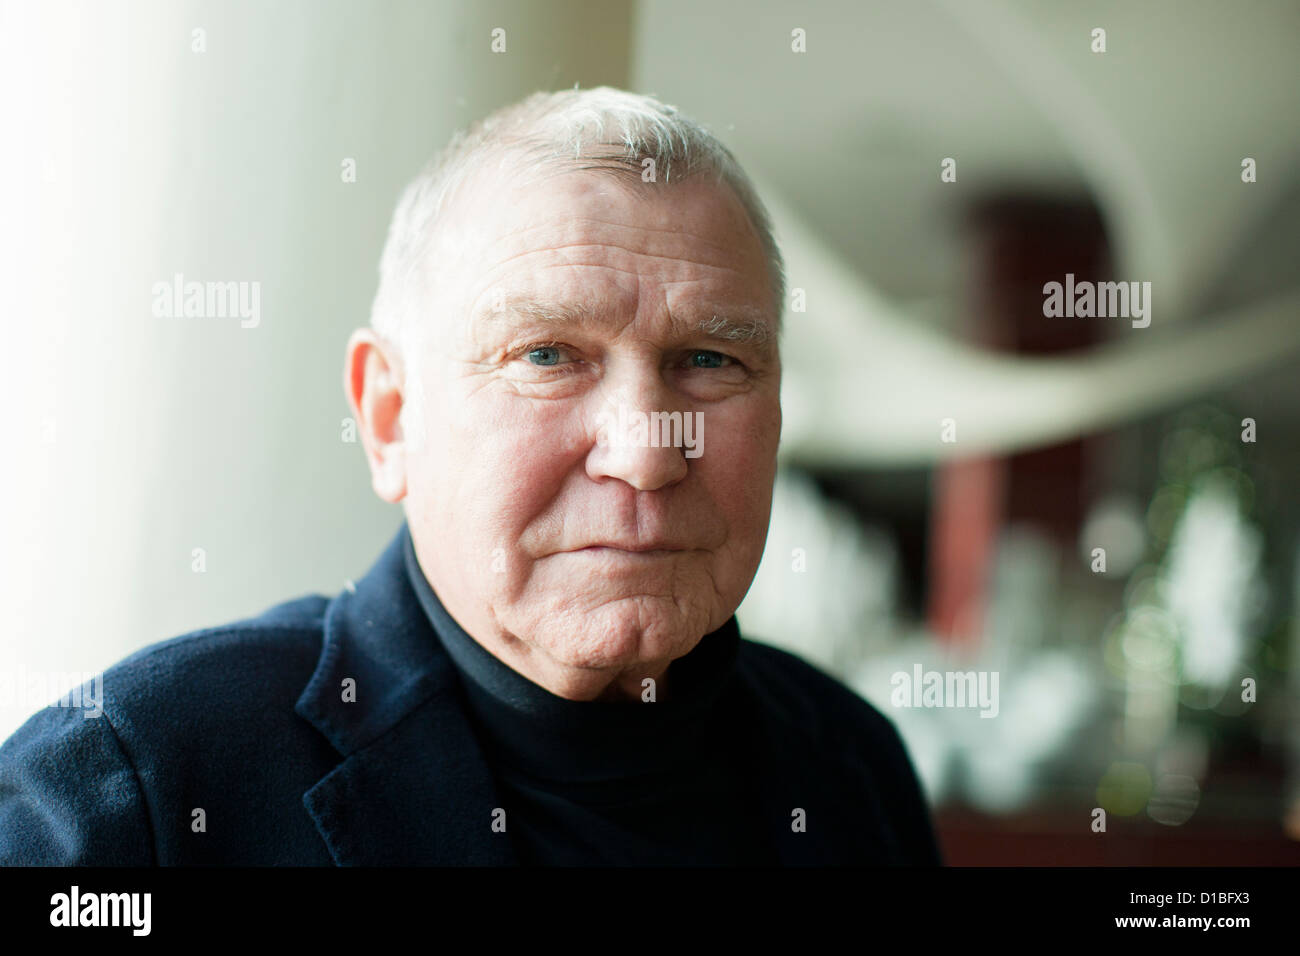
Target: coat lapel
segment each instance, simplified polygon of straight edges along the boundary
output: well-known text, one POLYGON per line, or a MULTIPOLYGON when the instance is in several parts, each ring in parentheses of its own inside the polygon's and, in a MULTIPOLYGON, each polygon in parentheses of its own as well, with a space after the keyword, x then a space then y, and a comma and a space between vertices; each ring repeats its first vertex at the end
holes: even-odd
POLYGON ((312 723, 345 759, 304 794, 303 802, 337 865, 502 865, 516 862, 507 833, 492 832, 492 811, 498 804, 487 764, 461 706, 458 678, 406 577, 403 552, 407 530, 405 524, 373 568, 352 590, 345 590, 327 606, 323 649, 318 665, 295 707, 300 716, 312 723))

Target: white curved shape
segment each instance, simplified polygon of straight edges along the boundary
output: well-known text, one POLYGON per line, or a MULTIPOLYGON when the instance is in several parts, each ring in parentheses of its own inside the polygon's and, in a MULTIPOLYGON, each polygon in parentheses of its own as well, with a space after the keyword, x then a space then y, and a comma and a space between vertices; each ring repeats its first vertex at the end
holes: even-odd
POLYGON ((1148 414, 1300 353, 1300 291, 1204 320, 1162 324, 1160 291, 1154 288, 1150 328, 1136 329, 1124 318, 1099 318, 1092 321, 1122 324, 1119 340, 1086 353, 1058 359, 1026 359, 971 347, 912 320, 885 301, 765 183, 761 188, 785 254, 790 287, 807 290, 807 312, 787 315, 782 347, 784 367, 782 456, 805 463, 827 461, 910 466, 986 452, 1002 453, 1048 444, 1148 414), (956 422, 956 443, 941 442, 941 421, 950 418, 956 422))
POLYGON ((1118 261, 1128 263, 1136 273, 1169 290, 1167 308, 1180 317, 1187 303, 1184 297, 1186 287, 1167 230, 1167 217, 1162 215, 1149 180, 1150 171, 1111 120, 1107 112, 1075 74, 1046 47, 1039 33, 1005 3, 988 0, 978 6, 962 0, 938 0, 939 5, 987 52, 991 68, 1002 70, 1069 148, 1095 192, 1108 221, 1118 226, 1114 240, 1118 261))

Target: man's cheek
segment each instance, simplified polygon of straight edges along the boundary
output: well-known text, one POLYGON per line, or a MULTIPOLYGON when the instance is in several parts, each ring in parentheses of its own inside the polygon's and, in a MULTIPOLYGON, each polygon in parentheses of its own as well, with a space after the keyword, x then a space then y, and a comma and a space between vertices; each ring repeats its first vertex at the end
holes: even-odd
POLYGON ((750 422, 721 419, 710 419, 706 418, 705 439, 699 461, 706 471, 711 481, 723 483, 735 489, 752 482, 764 471, 767 453, 753 442, 753 426, 750 422))

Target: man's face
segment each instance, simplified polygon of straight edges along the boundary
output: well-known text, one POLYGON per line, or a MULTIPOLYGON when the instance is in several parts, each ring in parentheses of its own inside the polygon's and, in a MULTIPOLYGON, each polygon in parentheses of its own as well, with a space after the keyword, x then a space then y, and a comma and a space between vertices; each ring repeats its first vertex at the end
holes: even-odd
POLYGON ((590 669, 633 678, 682 655, 731 616, 753 579, 766 539, 780 428, 780 367, 765 255, 742 207, 728 189, 702 184, 627 187, 587 170, 511 188, 481 182, 466 191, 445 228, 430 302, 412 320, 402 414, 407 515, 421 567, 450 613, 475 638, 553 670, 590 669), (699 327, 714 316, 767 329, 767 340, 728 340, 699 327), (665 413, 679 413, 682 432, 662 431, 665 413))

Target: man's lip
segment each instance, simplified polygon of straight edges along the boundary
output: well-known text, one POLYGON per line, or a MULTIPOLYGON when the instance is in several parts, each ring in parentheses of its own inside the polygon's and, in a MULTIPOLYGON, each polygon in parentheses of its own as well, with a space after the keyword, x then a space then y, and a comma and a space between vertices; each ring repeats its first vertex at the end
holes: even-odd
POLYGON ((623 544, 607 543, 598 543, 575 549, 574 552, 602 550, 613 550, 634 553, 667 553, 680 551, 685 549, 670 546, 662 543, 636 544, 627 543, 623 544))

